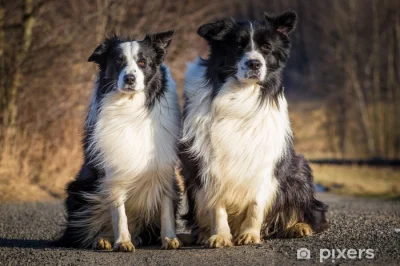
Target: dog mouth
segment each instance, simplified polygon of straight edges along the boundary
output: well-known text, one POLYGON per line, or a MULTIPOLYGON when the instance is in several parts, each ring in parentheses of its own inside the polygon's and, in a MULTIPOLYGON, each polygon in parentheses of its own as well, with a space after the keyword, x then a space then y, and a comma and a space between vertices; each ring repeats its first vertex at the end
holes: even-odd
POLYGON ((247 72, 245 76, 246 79, 255 80, 260 80, 261 75, 261 71, 251 71, 251 70, 247 72))
POLYGON ((121 92, 128 93, 132 93, 136 91, 135 87, 133 86, 125 86, 119 89, 121 92))

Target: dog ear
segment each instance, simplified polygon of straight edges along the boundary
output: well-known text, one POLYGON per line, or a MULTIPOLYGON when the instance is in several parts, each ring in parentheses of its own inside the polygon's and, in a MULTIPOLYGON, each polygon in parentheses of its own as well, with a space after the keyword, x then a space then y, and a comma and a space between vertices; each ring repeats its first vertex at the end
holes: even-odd
POLYGON ((230 19, 226 19, 228 20, 222 20, 212 23, 205 24, 199 27, 197 33, 202 37, 209 41, 215 40, 219 41, 223 40, 226 35, 233 26, 234 25, 234 21, 230 19))
POLYGON ((172 38, 174 34, 174 30, 168 30, 170 31, 161 32, 153 34, 148 34, 145 39, 149 40, 153 46, 155 46, 161 49, 167 49, 171 42, 172 38))
POLYGON ((170 31, 161 32, 153 34, 147 34, 144 40, 144 41, 148 41, 152 45, 155 50, 157 54, 157 57, 156 59, 160 65, 164 59, 167 52, 167 48, 168 48, 172 40, 172 38, 174 34, 174 30, 168 30, 170 31))
POLYGON ((88 59, 88 62, 94 62, 98 64, 101 64, 103 61, 104 54, 105 54, 107 50, 107 46, 106 43, 103 43, 99 45, 90 56, 88 59))
POLYGON ((296 25, 297 21, 297 14, 293 11, 288 11, 276 16, 272 16, 266 13, 265 14, 265 18, 267 22, 273 25, 275 31, 285 35, 286 36, 288 36, 294 29, 296 25))
POLYGON ((113 36, 105 39, 104 42, 99 45, 94 51, 88 59, 88 62, 94 62, 100 65, 101 64, 103 64, 106 60, 106 55, 110 47, 114 44, 119 42, 119 38, 115 35, 113 36))

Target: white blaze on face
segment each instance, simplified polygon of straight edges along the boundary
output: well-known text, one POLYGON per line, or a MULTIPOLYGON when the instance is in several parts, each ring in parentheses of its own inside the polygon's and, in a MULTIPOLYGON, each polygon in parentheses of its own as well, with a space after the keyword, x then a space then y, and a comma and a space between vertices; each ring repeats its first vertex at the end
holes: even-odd
POLYGON ((263 81, 265 78, 267 72, 266 63, 265 59, 261 53, 256 50, 254 40, 254 29, 252 24, 250 21, 250 45, 251 49, 250 51, 245 53, 239 62, 238 61, 237 68, 238 68, 237 75, 238 80, 242 82, 254 82, 263 81), (247 75, 249 71, 247 64, 246 63, 250 60, 257 60, 261 62, 261 66, 259 70, 259 75, 258 79, 248 79, 247 75))
POLYGON ((123 42, 120 46, 124 55, 126 59, 126 65, 121 71, 119 75, 118 82, 118 89, 121 90, 123 89, 125 85, 124 80, 124 76, 130 74, 134 75, 136 80, 134 90, 137 91, 141 91, 145 89, 144 80, 144 75, 142 71, 137 64, 138 56, 140 45, 136 40, 131 42, 123 42))

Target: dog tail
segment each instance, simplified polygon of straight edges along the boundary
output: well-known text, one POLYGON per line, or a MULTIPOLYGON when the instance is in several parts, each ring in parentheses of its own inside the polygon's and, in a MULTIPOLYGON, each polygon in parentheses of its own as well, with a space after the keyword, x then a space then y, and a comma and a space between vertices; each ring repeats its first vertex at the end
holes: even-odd
POLYGON ((93 194, 97 191, 98 185, 97 179, 98 179, 96 171, 84 165, 75 180, 68 183, 66 188, 67 196, 65 203, 66 214, 65 221, 66 227, 60 238, 52 242, 52 246, 65 247, 86 247, 85 240, 89 228, 87 228, 85 220, 89 214, 90 206, 92 203, 87 199, 87 195, 93 194))
POLYGON ((330 226, 326 217, 328 206, 315 198, 315 192, 312 173, 311 169, 306 159, 301 155, 293 154, 291 160, 285 161, 286 165, 280 166, 287 171, 279 171, 277 175, 279 179, 279 187, 275 201, 270 213, 268 213, 264 227, 263 233, 264 237, 290 237, 292 228, 298 223, 304 223, 309 225, 314 233, 318 233, 325 230, 330 226))

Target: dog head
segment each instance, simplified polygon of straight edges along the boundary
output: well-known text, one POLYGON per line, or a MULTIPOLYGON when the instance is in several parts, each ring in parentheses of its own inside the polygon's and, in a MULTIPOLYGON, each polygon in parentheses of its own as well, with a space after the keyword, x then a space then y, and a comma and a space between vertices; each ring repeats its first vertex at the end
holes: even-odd
POLYGON ((201 26, 198 30, 198 34, 207 40, 210 46, 211 51, 210 60, 217 60, 215 64, 224 78, 234 76, 239 82, 252 83, 264 83, 282 70, 289 56, 290 46, 289 35, 295 27, 297 18, 295 12, 289 11, 277 16, 271 16, 266 14, 263 21, 252 21, 238 22, 232 19, 223 20, 201 26))
POLYGON ((149 34, 141 41, 129 40, 123 40, 117 37, 108 38, 96 48, 87 61, 94 62, 99 65, 100 71, 100 75, 103 81, 101 89, 106 91, 102 93, 113 91, 124 93, 131 93, 144 91, 148 83, 152 80, 163 61, 170 43, 173 35, 173 31, 149 34))

